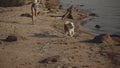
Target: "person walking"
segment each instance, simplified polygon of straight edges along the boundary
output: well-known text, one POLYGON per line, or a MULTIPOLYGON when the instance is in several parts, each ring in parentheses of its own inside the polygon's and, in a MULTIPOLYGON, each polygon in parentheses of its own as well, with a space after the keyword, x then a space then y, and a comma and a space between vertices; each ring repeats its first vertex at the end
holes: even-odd
POLYGON ((45 5, 44 0, 32 0, 31 10, 32 16, 32 21, 34 25, 34 21, 35 17, 37 17, 40 7, 45 7, 45 5))
POLYGON ((32 16, 32 22, 34 25, 34 15, 36 18, 37 14, 39 8, 39 4, 40 0, 32 0, 31 10, 32 16))

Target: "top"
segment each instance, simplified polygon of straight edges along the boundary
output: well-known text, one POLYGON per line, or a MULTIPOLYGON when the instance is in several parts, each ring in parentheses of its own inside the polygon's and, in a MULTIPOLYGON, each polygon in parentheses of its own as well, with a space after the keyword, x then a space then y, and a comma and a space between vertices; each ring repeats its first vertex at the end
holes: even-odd
POLYGON ((38 3, 38 0, 32 0, 33 3, 38 3))

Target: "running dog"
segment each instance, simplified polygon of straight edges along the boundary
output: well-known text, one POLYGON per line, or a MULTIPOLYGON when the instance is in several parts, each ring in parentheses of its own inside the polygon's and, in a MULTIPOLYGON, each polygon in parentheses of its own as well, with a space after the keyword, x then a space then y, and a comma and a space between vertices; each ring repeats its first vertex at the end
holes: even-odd
POLYGON ((69 21, 66 21, 64 24, 64 28, 65 34, 70 36, 71 37, 75 36, 74 35, 74 30, 75 26, 74 28, 74 23, 69 21))

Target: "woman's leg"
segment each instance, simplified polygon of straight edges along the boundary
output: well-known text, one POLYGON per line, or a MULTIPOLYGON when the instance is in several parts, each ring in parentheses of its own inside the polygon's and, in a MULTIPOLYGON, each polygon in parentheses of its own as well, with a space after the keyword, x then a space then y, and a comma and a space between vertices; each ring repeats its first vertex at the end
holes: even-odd
POLYGON ((37 16, 37 9, 35 9, 35 16, 37 16))
POLYGON ((32 19, 32 24, 34 24, 34 11, 35 13, 34 8, 31 7, 32 19))
POLYGON ((35 18, 37 15, 37 9, 38 11, 37 7, 38 8, 36 4, 33 4, 31 7, 32 18, 32 22, 34 25, 35 18))

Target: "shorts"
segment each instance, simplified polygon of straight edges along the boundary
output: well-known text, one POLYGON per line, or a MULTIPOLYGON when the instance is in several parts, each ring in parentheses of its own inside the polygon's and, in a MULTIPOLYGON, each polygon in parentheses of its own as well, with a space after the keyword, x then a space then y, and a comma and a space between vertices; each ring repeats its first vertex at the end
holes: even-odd
POLYGON ((33 3, 31 6, 31 9, 37 10, 40 6, 37 4, 33 3))

